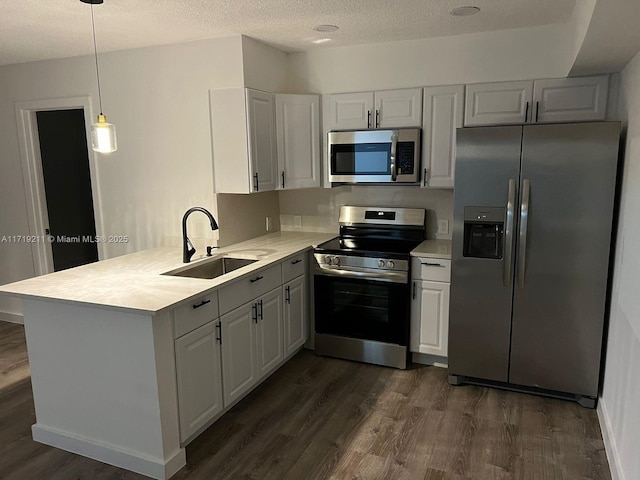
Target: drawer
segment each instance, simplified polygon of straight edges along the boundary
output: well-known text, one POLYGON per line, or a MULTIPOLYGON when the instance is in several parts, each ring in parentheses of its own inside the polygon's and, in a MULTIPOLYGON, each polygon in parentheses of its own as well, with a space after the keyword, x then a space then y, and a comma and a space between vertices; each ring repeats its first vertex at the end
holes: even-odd
POLYGON ((174 311, 174 322, 175 326, 174 331, 174 338, 178 338, 191 331, 213 320, 219 316, 218 307, 218 295, 217 291, 204 296, 194 299, 183 305, 176 307, 174 311))
POLYGON ((282 271, 283 283, 287 283, 289 281, 305 273, 308 260, 308 251, 306 251, 301 253, 282 262, 282 271))
POLYGON ((282 284, 282 272, 280 263, 271 267, 257 271, 246 277, 227 286, 222 287, 219 291, 220 311, 221 315, 226 313, 266 293, 282 284))
POLYGON ((446 259, 414 257, 412 260, 412 278, 421 280, 443 282, 450 282, 451 274, 451 260, 446 259))

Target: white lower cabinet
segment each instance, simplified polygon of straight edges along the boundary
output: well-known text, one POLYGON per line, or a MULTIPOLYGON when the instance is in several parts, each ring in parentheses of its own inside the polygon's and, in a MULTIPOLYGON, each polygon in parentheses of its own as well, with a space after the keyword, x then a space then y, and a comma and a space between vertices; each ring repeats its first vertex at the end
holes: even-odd
POLYGON ((261 297, 257 302, 258 307, 258 318, 255 324, 256 332, 256 353, 257 363, 256 368, 259 379, 265 376, 279 364, 284 360, 283 341, 283 319, 282 296, 281 288, 278 288, 261 297))
POLYGON ((448 351, 448 336, 451 260, 446 259, 413 257, 411 266, 412 278, 412 290, 410 345, 410 351, 414 353, 432 355, 440 357, 447 357, 448 351))
POLYGON ((302 275, 284 285, 284 338, 285 358, 292 354, 306 342, 307 336, 306 330, 308 313, 307 292, 305 277, 306 276, 302 275))
POLYGON ((187 442, 256 386, 263 379, 284 363, 286 357, 291 355, 305 343, 307 334, 307 285, 306 280, 307 252, 302 252, 278 264, 265 268, 193 301, 177 307, 173 312, 175 337, 175 354, 181 442, 187 442), (218 312, 225 313, 218 318, 218 312))
POLYGON ((412 310, 411 352, 447 357, 449 305, 450 284, 446 283, 414 280, 414 292, 412 310))
POLYGON ((222 357, 224 404, 228 405, 239 398, 257 382, 258 377, 256 365, 255 337, 256 330, 254 325, 257 313, 255 303, 248 303, 220 317, 223 342, 221 346, 222 357))
POLYGON ((180 429, 181 441, 185 440, 204 426, 223 409, 220 345, 217 339, 219 327, 218 321, 212 321, 177 339, 175 343, 176 368, 179 404, 180 429))

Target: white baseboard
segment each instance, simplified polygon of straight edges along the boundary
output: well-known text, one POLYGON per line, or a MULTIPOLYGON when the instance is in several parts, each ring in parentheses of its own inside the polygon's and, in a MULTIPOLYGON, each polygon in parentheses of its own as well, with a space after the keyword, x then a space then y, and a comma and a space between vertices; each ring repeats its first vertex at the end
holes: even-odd
POLYGON ((611 427, 611 423, 607 411, 606 406, 602 398, 599 398, 597 409, 597 413, 600 424, 604 444, 611 473, 612 480, 626 480, 624 476, 615 442, 613 433, 611 427))
POLYGON ((7 312, 4 312, 0 311, 0 321, 10 322, 11 323, 24 324, 24 322, 23 315, 19 314, 15 314, 7 312))
POLYGON ((148 476, 155 479, 164 480, 168 479, 180 470, 186 463, 186 454, 184 448, 177 450, 170 459, 165 460, 142 455, 140 453, 101 443, 36 423, 32 428, 33 439, 39 442, 125 469, 148 476))
POLYGON ((444 357, 433 355, 414 352, 412 354, 412 362, 425 365, 430 365, 439 367, 444 368, 448 368, 448 361, 447 357, 444 357))

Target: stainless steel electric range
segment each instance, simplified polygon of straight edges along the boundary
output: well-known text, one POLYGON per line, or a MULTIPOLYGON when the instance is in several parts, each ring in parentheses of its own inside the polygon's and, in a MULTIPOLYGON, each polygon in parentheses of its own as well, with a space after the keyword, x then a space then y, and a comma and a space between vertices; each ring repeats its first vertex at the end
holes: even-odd
POLYGON ((340 210, 340 236, 316 247, 314 251, 315 262, 314 269, 315 341, 317 354, 394 367, 403 369, 407 367, 411 294, 409 278, 410 252, 426 238, 425 209, 342 206, 340 210))

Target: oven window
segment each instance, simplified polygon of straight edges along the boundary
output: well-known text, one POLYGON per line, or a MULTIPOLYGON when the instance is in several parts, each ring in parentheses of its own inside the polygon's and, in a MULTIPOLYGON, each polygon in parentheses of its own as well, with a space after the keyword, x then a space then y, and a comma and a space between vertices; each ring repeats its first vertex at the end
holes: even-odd
POLYGON ((336 175, 366 174, 371 175, 379 175, 390 174, 390 154, 391 146, 388 142, 383 144, 365 144, 331 145, 331 151, 332 173, 336 175))
POLYGON ((316 328, 317 332, 405 345, 408 341, 409 315, 408 307, 410 303, 408 287, 406 284, 399 284, 315 275, 314 280, 315 286, 316 328))

